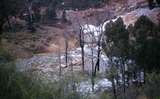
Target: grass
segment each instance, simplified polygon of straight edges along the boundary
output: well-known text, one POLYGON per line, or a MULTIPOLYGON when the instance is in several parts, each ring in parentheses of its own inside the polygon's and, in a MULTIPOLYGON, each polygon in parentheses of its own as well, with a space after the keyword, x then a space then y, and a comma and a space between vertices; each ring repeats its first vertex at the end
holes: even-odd
POLYGON ((43 83, 39 80, 34 79, 29 75, 19 72, 15 69, 14 58, 10 58, 12 57, 2 48, 0 50, 0 99, 83 99, 83 97, 75 91, 71 91, 71 90, 67 88, 68 80, 64 79, 63 82, 57 82, 45 84, 43 83))
POLYGON ((24 73, 16 72, 16 70, 14 68, 14 64, 12 63, 8 63, 0 66, 0 99, 81 99, 79 94, 75 91, 69 91, 69 89, 67 89, 64 83, 62 83, 56 82, 52 84, 46 85, 38 81, 36 81, 30 77, 23 74, 24 73))
MULTIPOLYGON (((77 73, 79 74, 74 74, 73 79, 72 79, 72 75, 70 73, 64 77, 59 81, 55 82, 45 83, 39 79, 37 79, 28 74, 26 75, 25 73, 19 72, 15 69, 14 58, 10 56, 6 50, 1 47, 0 50, 0 99, 112 99, 112 93, 110 92, 101 92, 97 94, 82 95, 76 91, 76 85, 74 89, 70 86, 68 85, 71 85, 73 80, 76 82, 84 81, 90 78, 89 77, 87 74, 77 73)), ((136 91, 135 87, 128 89, 127 94, 129 97, 138 92, 138 98, 136 99, 160 99, 159 96, 159 86, 156 86, 160 84, 160 75, 155 73, 151 73, 153 74, 148 74, 147 78, 146 83, 144 86, 144 88, 141 88, 142 90, 135 92, 136 91), (147 97, 151 97, 152 98, 147 98, 147 97)), ((129 99, 133 99, 131 98, 126 98, 129 99)), ((137 90, 140 89, 139 87, 137 90)))

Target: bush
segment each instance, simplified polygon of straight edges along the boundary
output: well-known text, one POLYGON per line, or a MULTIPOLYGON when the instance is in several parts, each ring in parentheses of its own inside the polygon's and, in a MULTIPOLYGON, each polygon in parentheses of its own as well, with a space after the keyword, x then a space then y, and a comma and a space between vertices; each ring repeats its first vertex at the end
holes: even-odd
POLYGON ((22 73, 16 71, 13 63, 6 63, 4 66, 4 64, 0 66, 0 99, 82 99, 82 97, 79 93, 75 91, 71 91, 70 89, 67 89, 67 85, 63 83, 65 83, 66 82, 60 83, 58 82, 45 84, 40 81, 33 79, 29 76, 22 73))
POLYGON ((80 94, 75 91, 70 91, 70 90, 66 88, 66 85, 58 82, 52 83, 47 84, 49 85, 40 82, 40 81, 33 80, 31 77, 24 74, 16 71, 14 65, 15 64, 9 63, 2 66, 1 64, 0 69, 0 99, 82 99, 80 95, 80 94))
POLYGON ((66 86, 66 84, 57 82, 53 83, 45 84, 41 82, 43 81, 36 80, 28 75, 25 74, 17 71, 14 63, 13 59, 9 59, 11 58, 9 54, 4 49, 0 49, 0 63, 1 61, 0 68, 0 99, 81 99, 79 94, 75 91, 71 92, 67 90, 65 90, 66 86))
POLYGON ((109 93, 103 92, 100 94, 100 99, 113 99, 113 98, 109 93))
POLYGON ((0 64, 6 63, 7 62, 13 60, 9 53, 2 47, 1 46, 0 44, 0 64))
POLYGON ((148 74, 147 73, 146 82, 144 87, 144 91, 146 95, 149 99, 160 99, 160 93, 159 95, 160 89, 160 74, 154 73, 155 72, 148 74))

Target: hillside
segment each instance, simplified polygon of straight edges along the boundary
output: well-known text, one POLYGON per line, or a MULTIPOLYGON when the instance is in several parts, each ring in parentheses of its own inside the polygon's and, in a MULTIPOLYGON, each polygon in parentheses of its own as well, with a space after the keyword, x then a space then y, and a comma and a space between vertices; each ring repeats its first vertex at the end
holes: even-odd
MULTIPOLYGON (((158 85, 160 81, 156 79, 160 78, 158 69, 159 69, 159 46, 160 7, 159 8, 158 0, 153 2, 154 8, 151 9, 146 0, 100 0, 88 1, 82 0, 78 1, 70 0, 61 0, 64 2, 53 0, 52 2, 47 0, 42 2, 34 1, 32 6, 32 1, 27 2, 28 9, 22 9, 22 18, 20 17, 19 12, 16 12, 17 16, 12 14, 7 17, 8 18, 3 27, 3 33, 0 37, 1 39, 0 48, 0 65, 4 67, 8 65, 15 69, 16 74, 7 74, 8 67, 4 73, 2 69, 2 80, 4 75, 8 78, 4 82, 18 74, 22 74, 27 78, 22 79, 18 78, 12 82, 22 90, 26 99, 31 99, 29 98, 33 92, 33 99, 41 99, 36 97, 41 97, 43 99, 81 99, 84 95, 84 99, 153 99, 152 97, 158 97, 157 93, 159 89, 158 85), (35 16, 39 14, 38 9, 43 12, 39 19, 39 22, 33 21, 35 16), (31 87, 27 88, 25 84, 21 86, 21 83, 29 83, 31 87), (34 81, 41 85, 34 86, 34 81), (40 92, 35 88, 39 87, 40 92), (34 94, 34 92, 38 92, 38 94, 34 94), (52 98, 43 98, 44 97, 50 97, 52 98), (151 92, 153 89, 153 96, 151 92), (29 14, 26 14, 28 10, 29 14), (26 15, 28 19, 25 19, 26 15), (153 88, 149 87, 153 85, 153 88), (25 81, 29 79, 30 81, 25 81), (43 89, 43 87, 48 89, 43 89), (158 84, 154 83, 158 82, 158 84)), ((0 87, 4 84, 0 83, 0 87)), ((10 88, 10 83, 7 83, 10 88)), ((3 88, 9 92, 8 89, 3 88)))

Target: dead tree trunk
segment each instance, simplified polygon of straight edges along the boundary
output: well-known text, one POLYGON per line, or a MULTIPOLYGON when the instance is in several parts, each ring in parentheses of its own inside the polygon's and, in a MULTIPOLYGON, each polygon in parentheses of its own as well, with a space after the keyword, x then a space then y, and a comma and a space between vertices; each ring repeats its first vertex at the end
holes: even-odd
POLYGON ((74 77, 74 73, 73 68, 72 57, 71 60, 71 65, 70 63, 71 69, 71 77, 72 89, 73 93, 76 89, 74 77))
POLYGON ((94 60, 93 55, 93 45, 91 49, 92 53, 92 65, 91 63, 92 67, 91 77, 92 89, 93 93, 94 91, 94 76, 95 78, 94 71, 94 62, 93 58, 94 60))
POLYGON ((68 65, 68 40, 67 35, 68 34, 64 33, 65 43, 65 58, 66 68, 68 65))
POLYGON ((82 30, 82 27, 80 25, 80 32, 79 37, 81 50, 82 60, 82 72, 84 72, 84 34, 82 30))
POLYGON ((92 61, 92 65, 91 63, 92 67, 91 79, 92 85, 92 90, 94 93, 94 83, 95 85, 94 76, 95 78, 94 71, 94 58, 93 53, 94 55, 93 50, 93 36, 95 35, 91 34, 92 38, 91 46, 92 44, 91 49, 92 57, 91 55, 92 59, 91 57, 92 61))
POLYGON ((33 25, 34 21, 33 23, 33 17, 32 6, 32 2, 28 0, 26 0, 26 4, 25 4, 27 11, 28 15, 27 16, 28 26, 28 30, 31 30, 29 31, 34 32, 35 30, 35 29, 33 25))
POLYGON ((100 57, 101 49, 101 45, 102 33, 101 33, 98 39, 97 46, 98 44, 97 57, 97 61, 95 67, 94 74, 96 77, 96 72, 100 70, 100 57))
POLYGON ((59 62, 59 75, 61 78, 62 73, 61 62, 61 56, 60 47, 58 52, 59 62))

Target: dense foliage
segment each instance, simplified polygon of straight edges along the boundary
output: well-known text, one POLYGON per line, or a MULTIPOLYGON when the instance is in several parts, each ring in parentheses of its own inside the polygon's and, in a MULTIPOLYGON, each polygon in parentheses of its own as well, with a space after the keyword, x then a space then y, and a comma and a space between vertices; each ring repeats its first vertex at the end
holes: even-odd
POLYGON ((137 21, 135 24, 133 31, 134 35, 135 35, 136 41, 134 46, 135 50, 135 60, 137 64, 138 65, 143 68, 147 70, 147 71, 158 70, 160 69, 159 65, 160 63, 160 52, 159 54, 160 46, 160 39, 159 37, 160 31, 158 31, 158 26, 157 26, 150 20, 145 16, 141 16, 137 21))
POLYGON ((26 75, 26 74, 16 70, 16 69, 13 58, 3 49, 3 51, 1 47, 0 52, 0 99, 83 99, 83 96, 79 96, 81 95, 75 91, 69 91, 69 89, 66 89, 67 85, 67 82, 68 84, 69 80, 63 80, 63 84, 60 82, 50 83, 47 85, 43 83, 42 82, 41 80, 32 78, 31 75, 26 75))
MULTIPOLYGON (((145 16, 141 16, 135 23, 134 25, 129 25, 127 28, 125 25, 122 18, 118 18, 115 22, 111 22, 106 25, 105 36, 105 44, 106 45, 102 46, 104 51, 108 57, 108 67, 106 71, 105 77, 111 81, 112 85, 112 93, 109 88, 108 90, 101 93, 98 93, 102 99, 112 99, 112 97, 115 99, 135 99, 139 96, 144 95, 149 99, 159 99, 160 97, 159 93, 160 89, 160 50, 160 26, 152 22, 149 18, 145 16)), ((17 70, 17 67, 15 66, 14 59, 0 44, 0 99, 93 99, 92 97, 88 97, 84 96, 78 92, 73 84, 73 76, 65 79, 61 79, 58 81, 47 85, 41 82, 41 80, 34 79, 31 75, 27 75, 17 70)), ((87 8, 97 7, 101 7, 105 3, 111 0, 0 0, 0 43, 3 30, 6 24, 8 27, 6 32, 12 32, 14 31, 9 31, 17 28, 12 26, 11 21, 19 20, 23 20, 25 24, 25 29, 27 26, 27 30, 36 31, 36 26, 45 24, 48 22, 54 23, 59 22, 56 11, 59 10, 63 10, 62 19, 67 21, 65 14, 65 9, 79 10, 83 10, 87 8)), ((160 0, 156 0, 155 3, 151 0, 148 0, 149 5, 150 9, 160 5, 160 0)), ((97 75, 92 74, 92 92, 94 90, 95 79, 97 75)), ((82 42, 80 42, 82 50, 82 56, 85 56, 83 51, 84 51, 82 42)), ((67 47, 66 48, 66 68, 67 66, 67 47)), ((94 64, 92 59, 92 69, 94 64)), ((100 45, 101 40, 99 40, 99 45, 100 45)), ((99 51, 102 48, 99 46, 99 51)), ((100 51, 98 56, 100 58, 100 51)), ((98 59, 97 64, 100 63, 98 59)), ((84 69, 84 62, 83 65, 83 71, 84 69)), ((94 57, 92 53, 92 58, 94 57)), ((73 74, 73 68, 72 71, 73 74)))
MULTIPOLYGON (((134 26, 130 25, 129 25, 127 29, 121 18, 114 22, 110 22, 106 27, 105 35, 106 37, 106 46, 104 47, 104 51, 105 51, 107 56, 109 56, 109 65, 111 66, 110 71, 110 75, 113 86, 113 91, 115 98, 116 99, 118 91, 117 87, 119 86, 119 79, 118 75, 122 75, 122 81, 123 81, 122 85, 120 84, 123 90, 123 98, 127 97, 127 95, 125 95, 129 92, 125 92, 125 90, 129 90, 128 87, 133 85, 140 86, 142 85, 142 82, 145 86, 144 89, 146 93, 153 91, 155 95, 151 94, 151 93, 146 95, 151 98, 148 99, 155 99, 160 96, 156 94, 158 93, 156 92, 160 89, 158 88, 150 88, 150 84, 151 85, 156 82, 159 82, 158 78, 160 66, 160 52, 159 54, 160 46, 160 32, 157 25, 151 21, 148 17, 144 16, 142 16, 135 22, 134 26), (148 74, 148 76, 147 76, 144 74, 148 74), (142 71, 144 75, 142 75, 142 71)), ((157 83, 153 85, 157 86, 157 83)))

